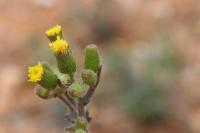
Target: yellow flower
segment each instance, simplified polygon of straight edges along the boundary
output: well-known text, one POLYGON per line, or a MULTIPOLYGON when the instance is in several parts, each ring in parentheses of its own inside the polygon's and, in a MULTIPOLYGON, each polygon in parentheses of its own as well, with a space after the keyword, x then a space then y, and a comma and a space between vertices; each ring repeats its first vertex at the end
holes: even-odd
POLYGON ((63 28, 59 25, 57 25, 51 28, 46 31, 46 35, 49 37, 54 37, 58 35, 61 35, 62 29, 63 28))
POLYGON ((43 68, 43 67, 40 62, 35 66, 29 67, 28 70, 28 76, 29 80, 27 81, 36 82, 41 81, 43 76, 44 71, 43 68))
POLYGON ((52 43, 49 44, 49 45, 54 53, 57 54, 64 54, 67 49, 68 49, 68 45, 67 41, 59 38, 57 38, 57 40, 52 43))

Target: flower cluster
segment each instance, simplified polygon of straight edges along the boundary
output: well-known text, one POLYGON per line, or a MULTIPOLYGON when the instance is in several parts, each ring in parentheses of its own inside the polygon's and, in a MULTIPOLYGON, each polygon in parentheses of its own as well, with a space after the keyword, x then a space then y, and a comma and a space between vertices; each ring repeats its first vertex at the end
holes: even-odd
POLYGON ((46 31, 46 35, 49 37, 53 37, 61 35, 62 31, 62 29, 60 25, 57 25, 53 27, 46 31))
POLYGON ((57 54, 63 54, 67 51, 68 47, 68 45, 67 41, 59 38, 57 38, 57 40, 49 44, 49 45, 54 53, 57 54))
POLYGON ((101 69, 101 65, 99 52, 97 46, 93 44, 86 47, 85 52, 84 63, 84 67, 81 73, 82 83, 75 81, 74 74, 76 71, 76 62, 73 55, 68 43, 63 37, 62 32, 62 28, 59 24, 51 28, 45 32, 50 42, 49 45, 56 59, 57 67, 60 72, 55 72, 49 65, 42 62, 40 62, 36 65, 28 68, 28 81, 39 84, 35 89, 36 95, 43 99, 58 98, 62 100, 66 105, 69 109, 68 121, 68 125, 66 127, 66 131, 69 133, 88 133, 88 124, 91 119, 89 115, 89 112, 85 110, 85 106, 89 103, 90 99, 94 92, 99 82, 100 75, 101 69))

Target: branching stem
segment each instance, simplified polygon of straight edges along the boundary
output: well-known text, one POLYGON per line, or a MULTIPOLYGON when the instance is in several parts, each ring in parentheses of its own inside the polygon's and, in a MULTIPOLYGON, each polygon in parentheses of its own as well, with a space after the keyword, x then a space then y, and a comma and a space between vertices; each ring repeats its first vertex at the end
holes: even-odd
POLYGON ((84 97, 82 98, 81 99, 83 103, 84 106, 88 104, 90 100, 90 99, 94 93, 97 87, 100 80, 101 70, 102 66, 101 65, 97 73, 97 81, 95 85, 94 86, 90 86, 88 91, 84 97))
POLYGON ((62 100, 67 106, 71 111, 76 112, 77 112, 75 106, 63 95, 59 95, 58 98, 62 100))
POLYGON ((87 117, 85 118, 89 121, 88 122, 92 119, 89 117, 89 112, 85 112, 85 107, 90 101, 90 99, 94 93, 96 88, 97 88, 98 84, 100 80, 101 69, 102 67, 101 65, 97 73, 97 81, 95 85, 94 86, 90 86, 88 90, 88 91, 85 96, 78 99, 78 113, 80 117, 84 117, 82 116, 87 117))

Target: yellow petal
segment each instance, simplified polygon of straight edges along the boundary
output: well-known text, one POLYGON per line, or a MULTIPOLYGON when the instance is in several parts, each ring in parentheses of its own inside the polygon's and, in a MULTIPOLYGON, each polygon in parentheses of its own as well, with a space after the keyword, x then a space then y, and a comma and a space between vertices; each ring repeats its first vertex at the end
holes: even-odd
POLYGON ((49 45, 54 53, 57 54, 64 54, 65 52, 68 48, 68 44, 66 40, 60 39, 59 38, 54 42, 49 44, 49 45))
POLYGON ((53 37, 61 34, 62 30, 62 27, 59 25, 57 25, 51 28, 46 31, 46 35, 49 37, 53 37))
POLYGON ((28 70, 28 79, 29 77, 28 81, 35 82, 41 81, 42 80, 43 72, 44 74, 43 68, 40 62, 37 62, 39 63, 35 66, 29 67, 28 70))

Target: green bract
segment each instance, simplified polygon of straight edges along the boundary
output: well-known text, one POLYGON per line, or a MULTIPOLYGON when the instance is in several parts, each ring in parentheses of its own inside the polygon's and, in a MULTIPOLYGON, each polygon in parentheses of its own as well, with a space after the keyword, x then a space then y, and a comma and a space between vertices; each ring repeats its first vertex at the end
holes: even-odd
POLYGON ((56 76, 49 66, 45 65, 42 67, 44 68, 44 72, 42 78, 42 80, 38 82, 41 86, 47 89, 53 89, 57 86, 58 82, 57 76, 56 76))
POLYGON ((76 70, 76 63, 74 57, 73 57, 71 52, 69 50, 64 54, 56 55, 56 57, 58 68, 60 72, 65 74, 69 74, 71 77, 72 78, 74 73, 76 70))

